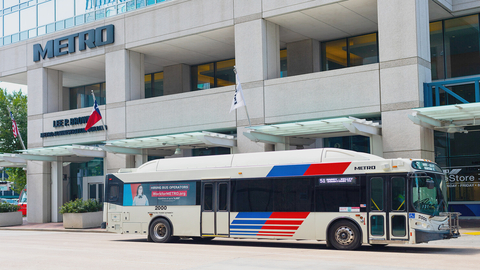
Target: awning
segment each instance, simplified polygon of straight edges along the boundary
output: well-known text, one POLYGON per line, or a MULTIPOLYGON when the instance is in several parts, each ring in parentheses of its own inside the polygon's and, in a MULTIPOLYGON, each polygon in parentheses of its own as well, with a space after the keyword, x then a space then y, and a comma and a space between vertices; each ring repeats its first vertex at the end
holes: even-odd
POLYGON ((157 155, 159 156, 172 155, 177 147, 189 148, 200 147, 233 147, 237 145, 237 141, 235 136, 211 132, 203 131, 201 132, 193 132, 167 135, 155 136, 139 138, 125 139, 107 142, 106 144, 100 147, 106 151, 115 153, 132 154, 146 154, 145 149, 148 153, 148 155, 157 155))
POLYGON ((14 167, 20 167, 25 168, 26 166, 26 160, 21 161, 17 162, 12 162, 8 160, 8 159, 11 154, 0 154, 0 167, 5 167, 9 168, 14 167), (5 157, 7 158, 4 158, 5 157))
POLYGON ((378 122, 369 121, 352 117, 342 117, 338 118, 316 120, 296 122, 268 125, 249 127, 249 131, 244 132, 244 135, 253 141, 269 143, 286 143, 286 138, 288 138, 288 143, 292 145, 308 145, 313 143, 316 138, 322 138, 342 136, 357 135, 369 136, 376 135, 381 136, 381 126, 378 122))
POLYGON ((414 111, 409 117, 414 123, 423 127, 450 133, 461 132, 467 133, 468 131, 463 128, 470 126, 480 125, 480 103, 469 103, 467 104, 439 106, 420 108, 413 109, 414 111))
POLYGON ((4 154, 0 155, 0 158, 12 163, 26 163, 27 160, 38 161, 57 161, 57 157, 62 157, 62 162, 87 162, 91 160, 96 157, 100 157, 101 158, 105 157, 105 151, 99 147, 79 145, 66 145, 64 146, 59 146, 42 148, 38 148, 23 150, 21 150, 22 154, 4 154))

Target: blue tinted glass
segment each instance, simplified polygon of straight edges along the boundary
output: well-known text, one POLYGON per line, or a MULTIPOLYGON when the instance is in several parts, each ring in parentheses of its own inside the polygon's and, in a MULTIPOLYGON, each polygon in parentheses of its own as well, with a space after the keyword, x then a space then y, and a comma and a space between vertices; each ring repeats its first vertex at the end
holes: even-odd
POLYGON ((55 31, 55 23, 51 23, 53 24, 50 24, 46 26, 47 28, 47 33, 51 33, 55 31))
POLYGON ((58 21, 60 22, 56 22, 56 28, 57 32, 59 30, 61 30, 65 28, 64 25, 64 21, 58 21))
POLYGON ((90 13, 85 14, 85 22, 91 22, 95 20, 95 14, 94 12, 90 12, 90 13))
POLYGON ((96 11, 96 17, 97 21, 99 19, 101 19, 105 17, 104 9, 96 11))
POLYGON ((117 13, 120 14, 126 12, 126 4, 121 4, 119 5, 118 5, 117 9, 117 13))
POLYGON ((0 46, 3 46, 3 38, 0 38, 0 46))
POLYGON ((139 8, 146 6, 145 5, 145 0, 137 0, 136 7, 139 8))
POLYGON ((19 34, 17 33, 18 34, 13 34, 12 37, 12 43, 20 41, 19 40, 19 34))
POLYGON ((84 15, 80 15, 80 16, 75 17, 75 25, 80 25, 84 23, 85 23, 85 19, 84 15))
POLYGON ((70 19, 66 19, 65 22, 65 28, 69 28, 74 26, 74 18, 68 18, 70 19))
POLYGON ((24 40, 28 39, 28 31, 23 31, 25 32, 21 32, 20 35, 20 40, 24 40))
POLYGON ((31 38, 35 37, 37 36, 37 32, 35 31, 38 29, 32 29, 28 31, 28 37, 31 38))
POLYGON ((8 36, 4 37, 4 45, 12 44, 11 43, 11 36, 8 36))
POLYGON ((46 26, 40 26, 42 27, 38 27, 38 35, 42 35, 46 34, 46 26))
POLYGON ((126 10, 129 11, 134 10, 135 8, 135 1, 130 1, 126 3, 127 7, 126 5, 126 10))
POLYGON ((147 5, 151 5, 156 3, 156 1, 154 0, 147 0, 147 5))

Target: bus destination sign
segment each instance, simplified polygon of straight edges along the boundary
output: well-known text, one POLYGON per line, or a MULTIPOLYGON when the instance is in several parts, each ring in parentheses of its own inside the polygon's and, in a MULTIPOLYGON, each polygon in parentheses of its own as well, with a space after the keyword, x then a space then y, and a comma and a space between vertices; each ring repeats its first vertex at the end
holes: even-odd
POLYGON ((325 178, 327 177, 321 177, 323 178, 319 178, 318 183, 319 185, 332 184, 356 184, 356 177, 331 177, 325 178))

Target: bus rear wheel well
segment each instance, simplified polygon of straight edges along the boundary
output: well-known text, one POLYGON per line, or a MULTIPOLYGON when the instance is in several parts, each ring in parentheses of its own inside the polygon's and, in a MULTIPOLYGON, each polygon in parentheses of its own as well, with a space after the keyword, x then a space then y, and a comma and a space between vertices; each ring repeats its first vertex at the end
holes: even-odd
POLYGON ((162 220, 166 222, 169 226, 171 231, 171 235, 174 235, 174 229, 173 225, 171 221, 168 217, 162 216, 158 216, 154 218, 150 221, 148 228, 149 228, 148 231, 147 239, 153 240, 152 238, 151 231, 150 227, 151 229, 152 224, 156 223, 156 221, 162 220))

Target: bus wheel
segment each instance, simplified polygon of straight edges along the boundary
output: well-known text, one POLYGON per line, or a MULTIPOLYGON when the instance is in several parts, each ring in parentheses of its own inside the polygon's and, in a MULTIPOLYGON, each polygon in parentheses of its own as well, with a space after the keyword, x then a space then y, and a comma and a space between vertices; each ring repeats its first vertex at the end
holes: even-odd
POLYGON ((360 240, 360 234, 358 228, 350 221, 343 220, 335 223, 331 226, 329 233, 329 241, 334 248, 341 250, 350 250, 357 249, 361 245, 360 240))
POLYGON ((172 232, 170 224, 164 219, 157 219, 150 225, 149 234, 151 238, 154 242, 160 243, 164 243, 169 242, 172 240, 172 232))

